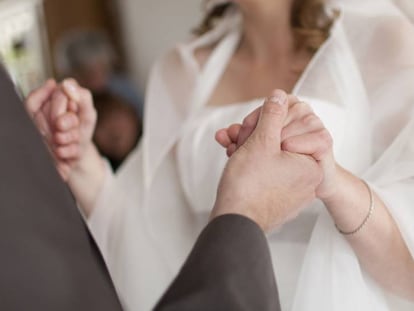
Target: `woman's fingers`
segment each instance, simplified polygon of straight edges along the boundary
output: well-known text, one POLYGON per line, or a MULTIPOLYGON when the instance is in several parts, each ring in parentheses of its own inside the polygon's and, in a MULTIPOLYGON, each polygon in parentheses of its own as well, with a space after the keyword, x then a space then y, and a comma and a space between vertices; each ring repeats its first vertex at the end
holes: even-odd
POLYGON ((34 117, 41 109, 44 103, 49 99, 56 87, 56 83, 53 79, 46 81, 46 83, 41 87, 37 89, 30 93, 26 100, 25 105, 26 109, 31 117, 34 118, 34 117))
POLYGON ((65 93, 69 98, 71 100, 75 102, 79 102, 81 99, 80 90, 81 88, 75 79, 69 78, 70 79, 65 79, 62 83, 62 88, 65 93))
POLYGON ((75 113, 69 112, 57 118, 55 126, 56 126, 56 130, 62 132, 66 132, 79 127, 80 126, 80 122, 79 118, 75 113))
POLYGON ((284 125, 287 126, 291 123, 303 118, 305 116, 314 113, 312 108, 307 104, 303 102, 297 102, 290 106, 287 118, 284 125))
POLYGON ((76 108, 80 118, 82 122, 85 122, 91 124, 95 124, 97 116, 95 108, 94 108, 92 95, 90 91, 79 86, 75 79, 66 79, 62 84, 63 90, 68 96, 70 100, 76 102, 77 106, 76 108))
POLYGON ((282 132, 282 141, 283 141, 291 137, 302 135, 308 133, 313 132, 324 129, 324 125, 320 119, 314 113, 303 116, 302 118, 292 122, 285 127, 282 132))
POLYGON ((73 100, 69 100, 68 111, 75 113, 79 112, 78 111, 78 104, 74 101, 73 100))
POLYGON ((242 125, 240 124, 232 124, 228 129, 228 134, 230 139, 232 143, 237 143, 239 136, 240 131, 242 127, 242 125))
POLYGON ((43 113, 39 112, 38 113, 33 115, 33 120, 36 126, 43 137, 49 142, 52 135, 52 132, 48 121, 43 113))
POLYGON ((259 120, 262 107, 258 107, 245 118, 244 118, 237 141, 237 148, 244 144, 253 132, 255 129, 259 120))
POLYGON ((217 131, 215 137, 216 140, 222 147, 227 148, 232 142, 228 133, 228 129, 221 129, 217 131))
MULTIPOLYGON (((307 104, 300 101, 295 95, 288 95, 289 111, 282 134, 282 141, 291 138, 324 129, 323 123, 320 120, 313 112, 312 108, 307 104)), ((219 130, 216 134, 216 139, 227 151, 227 155, 230 156, 238 149, 238 147, 244 144, 256 128, 261 112, 261 107, 258 107, 245 118, 242 124, 234 124, 227 129, 219 130)), ((312 149, 306 147, 298 147, 298 150, 306 149, 304 150, 312 149)), ((295 145, 298 140, 294 140, 293 142, 295 145)), ((286 144, 290 144, 289 140, 286 144)), ((308 154, 310 153, 304 152, 302 152, 308 154)))
POLYGON ((223 147, 226 148, 231 144, 234 143, 237 143, 241 127, 241 125, 239 124, 234 124, 229 127, 230 128, 224 129, 222 129, 216 132, 215 140, 223 147))
POLYGON ((307 155, 311 155, 315 160, 320 161, 324 159, 326 155, 330 154, 332 149, 333 143, 332 137, 326 129, 322 129, 317 131, 297 136, 291 137, 282 142, 282 150, 287 151, 293 153, 298 153, 307 155))
POLYGON ((238 148, 236 144, 234 143, 230 144, 227 148, 226 153, 228 157, 230 157, 236 152, 238 148))
POLYGON ((301 102, 299 98, 294 95, 290 94, 289 93, 288 98, 289 108, 293 107, 296 104, 300 102, 301 102))
POLYGON ((76 128, 65 132, 59 132, 55 133, 54 138, 54 143, 61 146, 66 145, 77 143, 79 143, 80 136, 79 129, 76 128))
POLYGON ((57 119, 68 111, 69 101, 68 97, 64 94, 62 90, 58 89, 53 93, 53 94, 51 98, 50 110, 48 114, 50 116, 51 122, 55 122, 57 119))
POLYGON ((56 147, 54 151, 54 153, 58 160, 63 161, 75 160, 79 158, 80 156, 80 151, 79 144, 70 144, 72 145, 60 146, 56 147))
MULTIPOLYGON (((242 126, 240 130, 239 137, 237 141, 237 147, 238 147, 244 144, 250 136, 255 129, 259 119, 261 111, 261 107, 258 107, 243 120, 242 126)), ((295 105, 300 102, 298 98, 296 96, 292 95, 288 95, 289 112, 288 117, 289 119, 290 110, 295 105)), ((285 125, 289 124, 285 121, 285 125)), ((290 117, 293 119, 293 116, 290 117)))

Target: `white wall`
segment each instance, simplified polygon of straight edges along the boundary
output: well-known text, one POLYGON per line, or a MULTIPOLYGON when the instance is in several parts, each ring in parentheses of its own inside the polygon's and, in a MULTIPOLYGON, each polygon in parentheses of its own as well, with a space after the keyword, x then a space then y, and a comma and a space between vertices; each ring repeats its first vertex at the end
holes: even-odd
POLYGON ((122 28, 124 32, 125 44, 130 72, 135 83, 141 90, 145 90, 149 70, 156 59, 177 42, 187 38, 192 28, 197 25, 201 18, 201 0, 119 0, 122 28))

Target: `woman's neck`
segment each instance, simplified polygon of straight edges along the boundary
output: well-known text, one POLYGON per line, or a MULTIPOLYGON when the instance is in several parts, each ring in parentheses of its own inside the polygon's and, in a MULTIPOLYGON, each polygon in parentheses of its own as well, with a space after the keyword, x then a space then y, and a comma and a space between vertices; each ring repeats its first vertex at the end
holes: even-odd
POLYGON ((274 58, 275 56, 284 57, 290 55, 295 49, 295 42, 291 22, 291 17, 292 3, 289 1, 268 1, 269 4, 246 8, 241 7, 242 14, 244 19, 243 26, 243 36, 240 47, 247 55, 256 61, 261 62, 266 62, 270 57, 274 58))

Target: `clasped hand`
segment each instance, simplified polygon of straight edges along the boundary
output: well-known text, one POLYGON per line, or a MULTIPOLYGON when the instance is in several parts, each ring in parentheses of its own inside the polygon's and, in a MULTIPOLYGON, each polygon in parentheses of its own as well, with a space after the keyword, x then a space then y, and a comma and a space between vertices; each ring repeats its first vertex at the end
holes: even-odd
POLYGON ((90 91, 79 86, 76 81, 72 79, 64 80, 59 86, 55 81, 51 80, 47 81, 45 85, 37 89, 30 94, 26 101, 26 108, 44 139, 55 161, 57 169, 64 180, 68 181, 73 173, 78 169, 79 164, 93 147, 92 137, 96 126, 97 114, 93 104, 92 95, 90 91))
POLYGON ((249 217, 256 220, 266 232, 296 217, 304 207, 317 197, 321 199, 326 199, 335 192, 336 166, 332 151, 333 143, 330 134, 308 104, 301 102, 294 96, 289 96, 282 91, 277 90, 268 98, 263 106, 258 108, 245 118, 242 124, 234 124, 227 128, 217 131, 216 140, 227 150, 227 154, 230 158, 219 187, 217 203, 220 206, 213 211, 213 216, 232 212, 230 207, 237 206, 236 212, 242 210, 244 214, 253 213, 249 217))
MULTIPOLYGON (((331 136, 309 105, 278 89, 267 100, 264 106, 258 108, 245 118, 241 124, 234 124, 217 132, 216 139, 226 150, 230 158, 220 184, 216 205, 212 217, 227 213, 239 213, 251 218, 265 230, 269 230, 295 217, 303 207, 316 197, 322 199, 327 198, 335 192, 336 164, 333 156, 331 136)), ((75 80, 69 79, 59 85, 51 79, 42 87, 30 94, 26 102, 26 107, 47 144, 55 160, 57 168, 63 179, 68 181, 79 168, 90 150, 94 148, 92 138, 96 123, 97 115, 93 105, 91 93, 77 84, 75 80)))

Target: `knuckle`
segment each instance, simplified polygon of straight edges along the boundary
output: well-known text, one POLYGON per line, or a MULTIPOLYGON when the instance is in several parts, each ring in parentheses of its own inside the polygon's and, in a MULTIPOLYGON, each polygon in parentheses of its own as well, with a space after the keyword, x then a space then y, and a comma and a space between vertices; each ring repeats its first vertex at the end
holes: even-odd
POLYGON ((72 77, 68 77, 70 78, 66 78, 64 81, 64 82, 68 82, 74 84, 74 85, 78 85, 77 81, 72 77))
POLYGON ((62 136, 62 137, 64 141, 64 143, 68 143, 72 141, 73 140, 73 136, 72 132, 67 132, 69 133, 64 133, 62 136))
POLYGON ((56 123, 57 127, 63 129, 61 128, 65 128, 68 122, 70 122, 70 121, 67 115, 64 115, 57 119, 56 123))
POLYGON ((254 143, 265 148, 275 145, 275 140, 276 138, 272 135, 267 134, 269 133, 262 132, 264 133, 260 132, 254 135, 252 140, 251 141, 247 140, 247 141, 250 144, 254 143))
POLYGON ((66 149, 64 148, 57 148, 55 151, 56 154, 58 158, 65 158, 66 156, 66 149))
POLYGON ((328 148, 332 146, 333 145, 333 141, 332 137, 327 129, 323 129, 319 134, 320 139, 324 142, 324 145, 328 148))
POLYGON ((57 144, 61 144, 65 142, 63 142, 64 138, 64 135, 61 133, 56 133, 54 137, 55 137, 55 140, 57 144))
POLYGON ((293 118, 293 119, 297 119, 301 117, 302 116, 309 114, 311 111, 310 107, 305 103, 301 102, 300 102, 296 104, 289 110, 291 110, 290 113, 293 118))
POLYGON ((280 116, 284 114, 284 112, 282 108, 281 110, 281 106, 273 103, 265 103, 263 107, 263 113, 276 116, 280 116))
POLYGON ((293 104, 295 104, 299 102, 300 102, 299 98, 296 96, 292 94, 289 94, 288 97, 288 101, 293 104))
POLYGON ((333 141, 331 136, 329 132, 325 129, 318 133, 318 139, 319 143, 314 153, 314 157, 319 160, 322 159, 327 152, 330 151, 333 145, 333 141))
POLYGON ((310 106, 306 103, 305 102, 301 102, 294 105, 298 107, 298 111, 302 113, 303 114, 307 114, 311 112, 312 112, 312 110, 310 106))
POLYGON ((319 119, 316 115, 312 114, 309 114, 302 118, 302 124, 307 127, 315 127, 319 125, 320 124, 320 120, 319 119))
POLYGON ((72 156, 76 156, 78 154, 79 150, 79 145, 77 144, 73 144, 72 147, 72 156))

